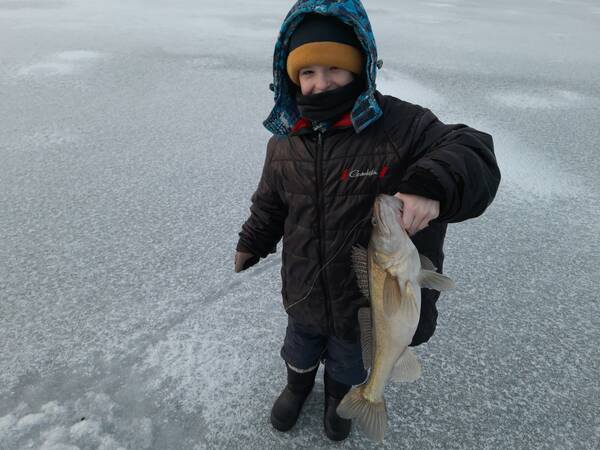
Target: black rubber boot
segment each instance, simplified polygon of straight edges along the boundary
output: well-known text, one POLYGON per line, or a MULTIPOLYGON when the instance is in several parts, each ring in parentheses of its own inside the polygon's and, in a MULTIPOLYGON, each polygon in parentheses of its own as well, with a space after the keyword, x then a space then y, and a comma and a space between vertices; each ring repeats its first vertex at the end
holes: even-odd
POLYGON ((318 365, 314 370, 304 373, 299 373, 291 369, 286 364, 287 370, 287 385, 276 400, 271 411, 271 422, 274 428, 280 431, 288 431, 294 426, 299 416, 302 407, 313 387, 316 374, 318 370, 318 365))
POLYGON ((346 439, 350 432, 351 428, 351 420, 339 417, 336 411, 337 407, 347 392, 350 390, 351 386, 340 383, 330 377, 325 370, 324 375, 325 399, 324 426, 325 432, 328 438, 335 441, 340 441, 346 439))

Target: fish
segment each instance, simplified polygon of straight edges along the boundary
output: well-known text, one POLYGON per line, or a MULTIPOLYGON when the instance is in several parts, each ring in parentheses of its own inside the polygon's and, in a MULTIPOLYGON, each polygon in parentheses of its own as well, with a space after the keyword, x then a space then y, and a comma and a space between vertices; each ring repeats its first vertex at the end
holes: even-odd
POLYGON ((358 319, 360 328, 363 365, 369 370, 366 382, 351 389, 343 398, 336 410, 340 417, 354 420, 365 435, 374 441, 382 441, 388 428, 388 419, 384 390, 389 381, 402 382, 412 382, 420 378, 422 369, 417 357, 409 347, 419 322, 421 303, 421 288, 435 289, 440 291, 454 288, 454 282, 449 278, 437 272, 432 262, 418 251, 399 221, 403 205, 402 201, 394 196, 379 194, 375 200, 371 219, 372 231, 367 248, 355 245, 351 252, 352 261, 358 284, 364 296, 369 299, 370 306, 358 309, 358 319))

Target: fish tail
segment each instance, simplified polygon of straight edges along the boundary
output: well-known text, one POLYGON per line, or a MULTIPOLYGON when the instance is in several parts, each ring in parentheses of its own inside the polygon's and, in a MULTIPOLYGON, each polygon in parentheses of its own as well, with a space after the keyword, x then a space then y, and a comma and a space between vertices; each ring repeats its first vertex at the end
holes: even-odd
POLYGON ((382 441, 387 430, 388 426, 388 422, 387 411, 384 398, 381 402, 373 402, 364 397, 364 390, 365 384, 352 389, 347 393, 338 406, 336 411, 340 417, 348 419, 354 419, 364 433, 370 438, 377 441, 382 441))

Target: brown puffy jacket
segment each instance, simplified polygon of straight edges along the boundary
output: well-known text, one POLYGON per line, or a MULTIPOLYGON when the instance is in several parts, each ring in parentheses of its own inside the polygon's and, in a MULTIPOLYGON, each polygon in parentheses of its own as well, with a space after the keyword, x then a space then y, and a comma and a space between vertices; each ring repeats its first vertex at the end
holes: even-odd
MULTIPOLYGON (((359 290, 351 264, 350 254, 353 244, 367 245, 370 237, 370 217, 374 200, 379 193, 394 194, 398 191, 440 200, 440 217, 412 238, 420 253, 431 259, 441 273, 443 265, 443 244, 447 223, 460 221, 481 215, 494 198, 500 179, 491 136, 464 125, 445 125, 428 109, 377 93, 376 97, 383 110, 383 116, 358 135, 349 123, 322 132, 305 126, 285 137, 272 137, 268 143, 265 163, 258 187, 252 197, 251 215, 243 225, 237 249, 264 257, 273 252, 278 241, 283 237, 281 277, 283 304, 294 319, 327 335, 352 340, 358 339, 357 309, 369 303, 359 290)), ((427 341, 435 330, 437 316, 436 303, 439 292, 423 288, 421 318, 412 346, 427 341)))

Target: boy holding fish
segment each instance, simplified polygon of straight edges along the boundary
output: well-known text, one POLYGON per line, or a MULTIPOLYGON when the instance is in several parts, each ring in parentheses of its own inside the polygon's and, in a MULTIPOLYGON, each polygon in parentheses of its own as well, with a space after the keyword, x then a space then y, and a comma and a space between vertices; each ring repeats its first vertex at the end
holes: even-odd
MULTIPOLYGON (((273 406, 270 419, 275 428, 284 432, 292 428, 311 389, 320 363, 324 363, 325 410, 324 426, 327 437, 343 441, 350 433, 351 421, 338 415, 337 407, 352 386, 363 383, 367 376, 360 343, 359 309, 369 306, 369 298, 359 285, 352 267, 352 246, 368 246, 371 236, 373 205, 379 194, 390 194, 398 200, 396 218, 420 254, 441 272, 443 260, 443 244, 447 223, 461 221, 481 215, 494 198, 500 179, 491 136, 464 125, 445 125, 430 110, 381 94, 375 88, 376 71, 381 67, 368 17, 359 0, 299 0, 284 19, 274 53, 274 108, 263 124, 274 136, 269 140, 262 175, 252 199, 250 218, 243 224, 235 259, 236 273, 249 267, 273 252, 282 237, 282 299, 289 318, 281 354, 286 364, 287 384, 273 406)), ((413 346, 427 341, 434 332, 437 317, 436 302, 440 292, 426 288, 421 292, 418 321, 409 343, 413 346)))

